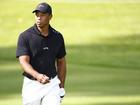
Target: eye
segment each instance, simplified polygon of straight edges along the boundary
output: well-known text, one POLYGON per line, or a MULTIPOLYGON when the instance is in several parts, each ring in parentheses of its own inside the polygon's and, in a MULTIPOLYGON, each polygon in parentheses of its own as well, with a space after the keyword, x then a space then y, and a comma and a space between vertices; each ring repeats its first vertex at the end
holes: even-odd
POLYGON ((46 16, 46 13, 42 13, 41 16, 46 16))
POLYGON ((37 12, 35 12, 35 16, 37 16, 38 18, 39 14, 38 12, 37 12))

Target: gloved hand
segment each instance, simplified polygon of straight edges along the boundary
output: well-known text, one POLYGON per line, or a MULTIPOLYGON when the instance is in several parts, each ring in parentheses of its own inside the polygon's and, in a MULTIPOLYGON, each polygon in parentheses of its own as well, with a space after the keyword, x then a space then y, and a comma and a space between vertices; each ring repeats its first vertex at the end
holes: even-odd
POLYGON ((65 89, 64 88, 60 88, 60 94, 59 92, 60 97, 60 101, 62 101, 65 95, 65 89))

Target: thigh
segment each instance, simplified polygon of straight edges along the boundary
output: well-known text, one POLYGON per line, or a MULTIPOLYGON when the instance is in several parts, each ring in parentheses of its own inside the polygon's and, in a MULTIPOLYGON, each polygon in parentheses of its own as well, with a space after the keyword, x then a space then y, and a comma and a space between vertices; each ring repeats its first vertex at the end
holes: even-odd
POLYGON ((40 105, 60 105, 60 97, 59 92, 60 90, 59 85, 57 85, 53 87, 52 88, 48 94, 44 96, 42 100, 42 104, 40 105))
POLYGON ((60 105, 60 97, 56 96, 48 96, 50 97, 46 96, 45 96, 42 101, 42 104, 40 105, 60 105))
POLYGON ((28 102, 25 100, 23 100, 23 105, 41 105, 41 101, 39 100, 30 101, 30 103, 28 100, 28 102))
POLYGON ((40 105, 41 101, 41 97, 39 93, 40 90, 42 89, 41 86, 36 83, 36 82, 25 77, 24 80, 22 91, 22 101, 23 105, 40 105))

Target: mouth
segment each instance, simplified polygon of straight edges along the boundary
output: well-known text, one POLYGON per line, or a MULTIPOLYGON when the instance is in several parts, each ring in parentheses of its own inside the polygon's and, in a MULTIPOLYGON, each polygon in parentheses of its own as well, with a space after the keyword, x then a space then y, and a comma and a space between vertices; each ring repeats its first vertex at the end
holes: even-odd
POLYGON ((41 24, 40 22, 36 22, 36 23, 39 27, 41 24))
POLYGON ((37 24, 41 24, 41 21, 36 21, 37 24))
POLYGON ((41 24, 41 22, 36 22, 37 24, 41 24))

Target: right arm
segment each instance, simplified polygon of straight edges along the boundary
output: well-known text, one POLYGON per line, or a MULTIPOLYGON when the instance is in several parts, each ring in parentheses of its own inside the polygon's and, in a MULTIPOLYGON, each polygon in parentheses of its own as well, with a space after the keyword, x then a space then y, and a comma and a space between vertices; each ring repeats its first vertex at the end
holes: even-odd
POLYGON ((20 64, 25 72, 27 73, 36 79, 38 80, 36 81, 40 81, 39 82, 44 84, 49 82, 49 79, 46 75, 38 73, 31 65, 29 62, 30 62, 30 57, 27 55, 21 55, 23 56, 19 56, 19 60, 20 64))

